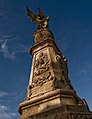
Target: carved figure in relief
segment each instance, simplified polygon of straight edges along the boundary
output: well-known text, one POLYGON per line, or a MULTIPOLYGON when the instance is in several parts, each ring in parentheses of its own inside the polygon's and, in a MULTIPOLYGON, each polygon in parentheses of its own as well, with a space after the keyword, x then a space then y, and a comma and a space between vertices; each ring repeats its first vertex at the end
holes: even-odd
POLYGON ((43 83, 44 83, 51 79, 51 72, 49 70, 49 61, 48 57, 46 53, 40 52, 42 53, 37 54, 36 59, 34 66, 34 73, 32 85, 33 86, 43 85, 43 83))
POLYGON ((46 72, 45 74, 41 74, 40 76, 35 77, 32 83, 33 86, 39 86, 40 84, 40 86, 47 82, 48 81, 52 79, 51 72, 46 72))
POLYGON ((34 76, 37 76, 42 73, 48 70, 49 68, 49 62, 47 54, 43 53, 40 53, 36 61, 35 60, 34 71, 34 76))

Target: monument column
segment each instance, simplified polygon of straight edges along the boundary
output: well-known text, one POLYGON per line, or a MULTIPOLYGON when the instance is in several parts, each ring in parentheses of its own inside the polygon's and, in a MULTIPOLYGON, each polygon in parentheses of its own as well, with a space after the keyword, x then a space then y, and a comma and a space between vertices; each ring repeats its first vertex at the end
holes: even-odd
POLYGON ((37 25, 37 29, 34 34, 34 39, 35 45, 31 48, 30 49, 30 53, 32 56, 32 65, 29 82, 28 86, 27 95, 24 102, 20 103, 19 107, 19 111, 21 115, 20 118, 21 119, 91 119, 92 117, 92 113, 91 113, 85 100, 83 100, 79 97, 77 96, 76 92, 73 88, 68 78, 68 71, 67 60, 62 54, 58 48, 54 40, 54 36, 52 32, 49 30, 48 25, 49 17, 44 16, 44 14, 40 11, 40 7, 38 10, 38 14, 36 15, 31 11, 27 8, 28 16, 31 17, 32 21, 34 21, 37 25))

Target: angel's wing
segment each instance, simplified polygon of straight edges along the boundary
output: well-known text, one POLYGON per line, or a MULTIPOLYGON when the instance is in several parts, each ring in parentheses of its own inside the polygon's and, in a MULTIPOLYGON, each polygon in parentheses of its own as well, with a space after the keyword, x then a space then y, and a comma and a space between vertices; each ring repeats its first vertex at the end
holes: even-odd
POLYGON ((27 15, 31 18, 32 22, 36 22, 34 23, 38 24, 37 15, 35 14, 30 10, 29 9, 26 5, 26 7, 27 15))

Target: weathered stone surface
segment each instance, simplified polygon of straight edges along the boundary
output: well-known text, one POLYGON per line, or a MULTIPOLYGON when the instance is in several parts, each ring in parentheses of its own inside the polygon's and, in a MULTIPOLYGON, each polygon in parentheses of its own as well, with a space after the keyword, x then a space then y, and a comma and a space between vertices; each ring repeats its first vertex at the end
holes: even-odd
MULTIPOLYGON (((37 114, 31 115, 33 116, 27 116, 26 118, 26 114, 24 118, 23 116, 19 119, 92 119, 92 114, 90 112, 86 111, 85 112, 85 107, 70 106, 59 106, 61 107, 52 108, 49 110, 47 106, 47 109, 45 109, 41 112, 37 114)), ((31 112, 28 112, 28 109, 27 112, 29 113, 31 112)))
POLYGON ((31 52, 33 56, 32 68, 30 78, 28 89, 27 99, 30 98, 34 97, 43 93, 45 93, 51 91, 55 89, 69 89, 73 90, 73 88, 69 80, 68 79, 68 70, 67 61, 65 57, 60 52, 55 43, 53 39, 46 39, 46 40, 41 43, 40 43, 36 45, 31 48, 31 52))
MULTIPOLYGON (((57 119, 62 119, 60 118, 71 113, 73 113, 75 115, 87 115, 88 118, 90 114, 90 118, 92 115, 92 114, 89 110, 89 109, 84 101, 79 98, 76 94, 75 91, 71 90, 65 90, 67 89, 61 90, 62 89, 58 89, 53 91, 52 91, 39 96, 39 95, 30 99, 29 100, 24 102, 19 105, 20 109, 20 113, 22 114, 20 119, 55 119, 57 116, 57 119), (55 114, 55 117, 53 117, 53 114, 55 114), (48 116, 44 116, 47 114, 48 114, 48 116), (82 102, 81 104, 79 103, 82 102)), ((72 119, 71 117, 70 119, 72 119)), ((74 117, 73 119, 75 119, 74 117)), ((79 117, 78 119, 80 119, 79 117)), ((88 119, 90 119, 89 117, 88 119)))
POLYGON ((92 113, 91 113, 85 100, 83 100, 79 97, 78 97, 71 84, 68 78, 68 67, 67 60, 62 54, 59 50, 53 38, 54 38, 51 32, 46 30, 37 32, 37 34, 35 34, 35 39, 36 45, 35 45, 30 49, 30 53, 31 53, 33 58, 32 61, 32 65, 29 82, 27 93, 27 95, 24 102, 20 103, 19 107, 19 111, 21 115, 20 118, 21 119, 92 119, 92 113), (42 35, 41 37, 41 33, 42 31, 42 35), (41 42, 39 40, 40 38, 41 42), (42 41, 41 39, 42 37, 42 41))

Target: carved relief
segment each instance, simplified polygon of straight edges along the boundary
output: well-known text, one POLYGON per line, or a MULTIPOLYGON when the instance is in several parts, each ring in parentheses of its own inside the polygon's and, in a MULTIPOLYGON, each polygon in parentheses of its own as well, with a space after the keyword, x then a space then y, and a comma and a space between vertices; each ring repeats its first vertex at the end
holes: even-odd
POLYGON ((32 85, 32 87, 40 85, 40 86, 47 82, 47 81, 51 80, 52 76, 51 78, 51 72, 49 70, 49 65, 50 63, 49 62, 48 55, 45 53, 42 52, 36 56, 36 60, 34 66, 34 75, 32 85))
POLYGON ((49 68, 49 62, 47 54, 43 53, 40 53, 38 57, 35 62, 34 69, 34 76, 37 76, 42 73, 48 70, 49 68))
POLYGON ((67 60, 59 51, 56 55, 56 60, 60 69, 62 73, 62 76, 60 81, 65 85, 66 89, 73 89, 73 88, 69 79, 68 78, 68 73, 67 60))
POLYGON ((33 87, 36 86, 40 85, 40 86, 47 82, 47 81, 52 80, 51 72, 45 72, 45 74, 41 74, 41 75, 34 78, 33 83, 32 82, 33 87))

